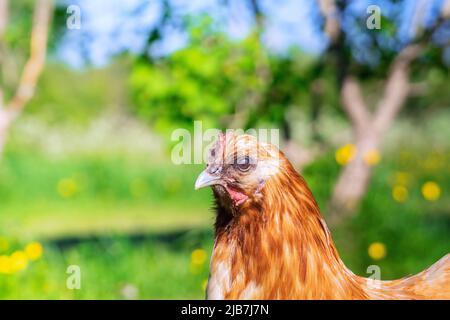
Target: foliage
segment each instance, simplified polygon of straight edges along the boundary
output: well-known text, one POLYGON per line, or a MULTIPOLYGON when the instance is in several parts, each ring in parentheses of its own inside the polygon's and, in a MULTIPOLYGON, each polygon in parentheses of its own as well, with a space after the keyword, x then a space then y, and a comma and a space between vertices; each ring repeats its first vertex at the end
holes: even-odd
POLYGON ((63 64, 55 63, 49 63, 43 73, 35 96, 25 110, 26 113, 38 119, 43 119, 46 123, 63 125, 64 124, 72 124, 79 125, 88 123, 93 119, 97 118, 102 114, 116 110, 121 108, 128 103, 128 93, 125 91, 127 71, 129 63, 127 59, 123 58, 111 64, 108 68, 87 70, 83 72, 79 72, 72 70, 63 64))
POLYGON ((257 62, 262 59, 262 52, 254 36, 250 36, 241 43, 233 43, 223 33, 211 34, 203 24, 191 30, 191 37, 189 46, 168 57, 150 63, 141 60, 134 68, 131 78, 131 85, 134 90, 137 109, 140 115, 153 121, 157 129, 164 131, 178 127, 191 127, 194 120, 202 120, 205 127, 222 127, 226 124, 220 121, 223 115, 232 115, 238 103, 244 99, 249 90, 262 91, 266 84, 264 80, 257 76, 257 62))
POLYGON ((273 56, 262 46, 257 33, 253 32, 242 40, 233 40, 223 33, 215 31, 207 21, 191 28, 188 46, 168 56, 151 61, 139 59, 134 66, 130 81, 134 96, 134 102, 139 116, 150 121, 160 132, 168 132, 176 127, 191 128, 194 120, 203 121, 203 127, 225 128, 236 123, 236 118, 243 117, 242 124, 245 128, 263 123, 276 126, 282 124, 285 119, 285 113, 291 106, 300 104, 305 105, 308 98, 306 94, 312 74, 308 71, 308 67, 313 62, 312 58, 302 55, 296 50, 285 57, 273 56))

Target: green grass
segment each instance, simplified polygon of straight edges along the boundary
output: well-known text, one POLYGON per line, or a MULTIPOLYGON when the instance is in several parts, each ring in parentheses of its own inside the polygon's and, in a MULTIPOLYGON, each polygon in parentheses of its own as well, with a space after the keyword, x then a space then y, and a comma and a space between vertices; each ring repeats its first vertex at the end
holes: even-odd
POLYGON ((184 206, 181 203, 177 204, 137 205, 120 203, 116 204, 111 203, 105 204, 95 203, 85 203, 68 206, 61 203, 43 203, 20 206, 10 206, 3 208, 0 220, 5 236, 27 239, 51 240, 69 236, 86 236, 108 234, 115 234, 120 235, 147 232, 157 232, 162 233, 171 232, 182 229, 190 229, 205 228, 211 226, 213 222, 213 212, 208 208, 201 205, 196 207, 192 205, 184 206))
POLYGON ((182 167, 155 163, 151 163, 146 159, 129 158, 119 155, 95 155, 54 160, 38 154, 32 157, 26 152, 9 152, 0 166, 0 225, 1 237, 10 243, 11 247, 0 251, 0 255, 9 255, 16 250, 22 249, 29 241, 38 241, 44 244, 44 256, 37 261, 30 263, 26 269, 12 274, 0 274, 0 298, 101 299, 124 299, 123 287, 134 288, 138 292, 135 298, 204 298, 202 286, 208 274, 208 258, 193 270, 190 255, 194 249, 205 247, 208 254, 211 250, 213 214, 210 209, 210 190, 194 192, 193 183, 196 174, 202 169, 198 166, 182 167), (70 290, 66 288, 67 268, 71 264, 80 266, 82 275, 82 289, 70 290))
POLYGON ((211 252, 211 241, 201 240, 197 234, 184 236, 171 243, 162 243, 156 240, 146 240, 134 243, 128 239, 119 237, 98 239, 87 241, 61 248, 54 244, 46 244, 44 257, 28 266, 27 269, 11 275, 0 275, 0 298, 7 299, 125 299, 124 288, 129 287, 134 287, 137 293, 131 297, 142 299, 179 299, 183 298, 198 299, 205 297, 202 285, 208 274, 208 259, 195 269, 190 268, 190 257, 192 250, 205 246, 207 252, 211 252), (69 265, 76 265, 80 267, 81 275, 81 288, 73 290, 67 288, 66 283, 68 276, 66 272, 69 265))

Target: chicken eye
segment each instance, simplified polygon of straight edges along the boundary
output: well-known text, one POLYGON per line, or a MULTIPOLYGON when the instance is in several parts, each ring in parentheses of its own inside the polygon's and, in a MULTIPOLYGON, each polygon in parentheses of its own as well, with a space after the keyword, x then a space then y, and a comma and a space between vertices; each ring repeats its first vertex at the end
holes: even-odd
POLYGON ((251 166, 250 159, 247 155, 246 157, 242 158, 237 161, 237 166, 239 170, 244 172, 248 170, 250 167, 251 166))

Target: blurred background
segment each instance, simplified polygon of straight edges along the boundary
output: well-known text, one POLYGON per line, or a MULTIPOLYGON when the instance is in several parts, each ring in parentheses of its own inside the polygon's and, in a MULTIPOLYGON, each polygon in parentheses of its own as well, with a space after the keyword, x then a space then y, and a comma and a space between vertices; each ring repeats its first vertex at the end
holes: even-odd
POLYGON ((131 0, 72 0, 60 1, 40 0, 0 1, 0 299, 203 299, 213 241, 212 226, 214 220, 210 190, 193 191, 194 182, 203 165, 176 165, 171 161, 172 131, 178 128, 192 129, 194 120, 202 121, 203 128, 279 128, 282 148, 305 178, 316 197, 345 263, 357 274, 366 276, 369 265, 380 265, 382 279, 393 279, 421 271, 450 251, 450 19, 450 0, 375 0, 371 1, 293 0, 274 1, 258 0, 131 0), (79 266, 82 287, 75 289, 66 283, 72 272, 69 266, 79 266))

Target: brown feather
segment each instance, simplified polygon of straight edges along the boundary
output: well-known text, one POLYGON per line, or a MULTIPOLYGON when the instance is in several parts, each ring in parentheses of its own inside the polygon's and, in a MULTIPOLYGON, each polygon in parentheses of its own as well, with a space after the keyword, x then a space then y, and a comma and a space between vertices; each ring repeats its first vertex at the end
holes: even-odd
POLYGON ((226 149, 225 153, 243 148, 257 148, 258 161, 264 161, 275 156, 279 157, 278 172, 266 180, 258 195, 250 193, 248 200, 237 208, 224 196, 220 188, 213 188, 217 206, 217 215, 215 227, 215 243, 211 260, 210 275, 207 290, 207 298, 218 299, 435 299, 450 299, 450 256, 448 255, 426 270, 414 276, 393 281, 381 281, 378 286, 371 286, 367 279, 354 275, 344 264, 340 258, 315 200, 306 183, 281 152, 271 145, 260 145, 248 136, 228 136, 225 143, 222 137, 221 148, 226 143, 232 147, 226 149), (242 139, 246 139, 246 143, 242 145, 242 139))

